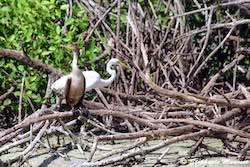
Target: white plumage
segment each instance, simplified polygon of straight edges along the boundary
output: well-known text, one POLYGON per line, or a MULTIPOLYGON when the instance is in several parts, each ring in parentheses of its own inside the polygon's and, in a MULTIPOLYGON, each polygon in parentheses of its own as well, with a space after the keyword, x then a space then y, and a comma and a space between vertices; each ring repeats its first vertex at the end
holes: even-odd
POLYGON ((85 92, 87 92, 93 89, 98 87, 98 81, 102 80, 101 79, 100 74, 95 71, 83 71, 83 75, 85 76, 86 82, 85 92))
MULTIPOLYGON (((98 88, 102 88, 107 86, 111 84, 114 80, 116 76, 116 71, 111 68, 113 66, 115 66, 121 63, 118 58, 112 58, 108 63, 106 67, 107 72, 112 76, 108 79, 103 79, 99 76, 101 75, 95 71, 83 71, 83 74, 85 78, 86 84, 85 82, 86 87, 85 88, 85 92, 87 92, 93 89, 98 88)), ((53 83, 51 87, 54 92, 59 96, 62 98, 66 98, 64 96, 65 83, 66 84, 68 78, 72 74, 68 74, 63 76, 55 82, 53 83)))

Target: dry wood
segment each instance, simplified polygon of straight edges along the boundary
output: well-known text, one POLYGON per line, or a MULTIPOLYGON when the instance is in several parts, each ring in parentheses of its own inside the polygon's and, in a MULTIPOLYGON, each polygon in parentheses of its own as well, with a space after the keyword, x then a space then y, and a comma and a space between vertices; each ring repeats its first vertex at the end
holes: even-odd
POLYGON ((43 72, 50 73, 56 75, 61 74, 58 70, 44 63, 39 60, 32 58, 27 55, 26 55, 22 52, 13 50, 3 49, 1 50, 0 51, 0 58, 3 58, 14 59, 24 64, 37 69, 43 72))
POLYGON ((8 96, 9 95, 14 91, 15 87, 13 86, 11 86, 9 90, 8 88, 8 91, 0 96, 0 102, 1 104, 3 100, 4 101, 8 96))

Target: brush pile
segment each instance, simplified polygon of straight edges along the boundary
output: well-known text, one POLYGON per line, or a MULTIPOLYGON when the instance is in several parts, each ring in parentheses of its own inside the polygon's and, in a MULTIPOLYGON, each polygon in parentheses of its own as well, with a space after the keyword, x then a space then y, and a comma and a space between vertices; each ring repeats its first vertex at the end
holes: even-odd
MULTIPOLYGON (((136 2, 117 0, 109 4, 96 3, 92 1, 79 0, 75 1, 79 7, 86 11, 91 21, 83 43, 87 43, 93 37, 100 40, 98 44, 103 48, 104 53, 86 65, 107 60, 107 56, 117 57, 128 64, 129 68, 120 71, 116 81, 109 88, 95 89, 98 97, 95 101, 83 100, 84 105, 89 109, 91 117, 86 118, 79 114, 77 118, 83 122, 80 132, 73 128, 77 122, 75 117, 71 111, 59 112, 52 106, 44 106, 33 114, 11 128, 0 131, 0 153, 4 154, 9 149, 30 142, 20 155, 11 159, 8 163, 13 163, 17 161, 21 164, 27 160, 40 147, 51 149, 46 143, 45 137, 56 132, 70 137, 79 150, 83 150, 83 146, 87 146, 84 151, 90 151, 90 156, 82 162, 73 164, 72 166, 98 166, 124 163, 134 161, 140 157, 142 161, 146 155, 163 148, 167 149, 157 160, 158 164, 166 154, 168 145, 186 140, 194 140, 195 144, 190 149, 184 159, 188 159, 195 155, 202 148, 224 157, 231 156, 236 157, 240 160, 249 159, 250 151, 250 63, 249 37, 250 11, 248 7, 250 2, 246 0, 224 1, 219 4, 203 1, 201 3, 195 0, 184 3, 180 0, 170 1, 159 0, 157 4, 152 4, 152 1, 148 0, 142 3, 136 2), (100 158, 96 158, 95 154, 100 142, 130 140, 132 144, 122 150, 115 150, 100 158), (212 147, 202 142, 207 138, 220 139, 224 146, 220 148, 212 147), (158 140, 157 144, 148 147, 146 143, 153 140, 158 140), (103 38, 110 39, 109 45, 102 44, 103 38), (117 20, 117 25, 111 25, 111 20, 117 20)), ((37 60, 27 57, 21 52, 9 50, 0 50, 0 58, 11 58, 50 74, 46 96, 50 96, 50 86, 56 76, 61 75, 56 69, 37 60)), ((71 3, 68 11, 72 11, 71 3)))

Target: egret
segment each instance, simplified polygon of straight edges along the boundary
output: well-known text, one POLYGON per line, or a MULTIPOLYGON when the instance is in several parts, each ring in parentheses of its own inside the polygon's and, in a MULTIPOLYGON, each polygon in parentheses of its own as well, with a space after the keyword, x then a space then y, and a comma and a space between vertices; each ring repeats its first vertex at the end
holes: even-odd
POLYGON ((106 71, 111 75, 108 79, 104 79, 100 77, 100 74, 95 71, 83 71, 83 74, 86 79, 86 84, 85 91, 87 92, 93 89, 98 88, 102 88, 110 85, 115 80, 116 76, 116 72, 115 67, 119 65, 119 63, 122 67, 126 67, 126 66, 123 62, 116 58, 111 58, 107 64, 106 69, 106 71))
MULTIPOLYGON (((87 92, 93 89, 97 88, 101 88, 105 87, 109 85, 113 82, 116 77, 116 71, 114 68, 120 64, 123 67, 127 67, 126 64, 125 64, 118 59, 117 58, 113 58, 109 60, 106 67, 106 71, 111 75, 110 78, 106 79, 101 78, 99 73, 98 73, 95 71, 83 71, 82 73, 84 77, 86 82, 82 84, 85 88, 84 87, 85 92, 87 92)), ((69 77, 70 79, 71 74, 70 74, 62 76, 60 79, 59 79, 53 83, 51 87, 54 92, 56 92, 57 96, 61 98, 61 100, 65 98, 64 94, 65 87, 68 80, 69 77)))

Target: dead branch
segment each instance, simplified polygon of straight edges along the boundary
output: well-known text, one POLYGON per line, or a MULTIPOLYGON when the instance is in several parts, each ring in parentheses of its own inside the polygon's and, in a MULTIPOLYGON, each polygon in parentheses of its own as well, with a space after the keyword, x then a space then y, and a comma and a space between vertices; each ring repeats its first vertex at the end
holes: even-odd
POLYGON ((60 75, 61 73, 56 69, 49 65, 44 63, 39 60, 32 58, 27 55, 26 56, 23 52, 14 50, 13 50, 4 49, 0 50, 0 58, 4 58, 17 60, 18 61, 24 64, 37 69, 43 72, 50 73, 56 75, 60 75))

